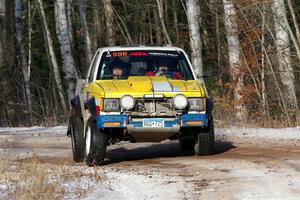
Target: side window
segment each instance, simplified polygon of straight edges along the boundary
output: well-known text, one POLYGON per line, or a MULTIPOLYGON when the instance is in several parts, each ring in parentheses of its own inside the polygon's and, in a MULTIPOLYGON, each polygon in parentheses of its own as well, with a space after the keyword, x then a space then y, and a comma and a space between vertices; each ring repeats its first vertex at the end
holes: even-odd
POLYGON ((99 50, 94 57, 92 62, 90 71, 88 77, 88 81, 89 83, 93 81, 94 75, 97 65, 98 58, 99 54, 99 50))

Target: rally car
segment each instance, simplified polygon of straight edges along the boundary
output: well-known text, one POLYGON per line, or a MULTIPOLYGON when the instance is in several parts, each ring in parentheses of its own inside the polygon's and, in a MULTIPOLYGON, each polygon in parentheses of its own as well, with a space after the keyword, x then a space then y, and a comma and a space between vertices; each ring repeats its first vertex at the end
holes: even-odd
POLYGON ((182 150, 192 152, 198 155, 207 155, 213 153, 214 141, 214 126, 212 113, 213 103, 207 96, 203 87, 199 82, 186 53, 181 48, 166 46, 151 47, 145 46, 139 46, 121 47, 108 47, 98 49, 91 63, 86 79, 77 81, 76 97, 71 100, 72 106, 68 131, 71 136, 74 161, 80 162, 85 160, 88 166, 104 164, 107 146, 123 140, 134 142, 158 142, 168 139, 174 140, 179 138, 179 143, 182 150))

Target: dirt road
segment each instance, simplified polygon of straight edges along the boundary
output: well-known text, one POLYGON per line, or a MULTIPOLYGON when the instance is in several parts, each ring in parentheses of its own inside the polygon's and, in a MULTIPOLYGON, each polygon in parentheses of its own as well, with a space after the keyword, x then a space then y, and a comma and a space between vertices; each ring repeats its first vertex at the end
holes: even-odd
POLYGON ((282 140, 274 142, 253 138, 249 139, 217 137, 218 141, 215 148, 215 154, 211 156, 201 157, 190 155, 184 155, 180 150, 177 142, 167 141, 160 143, 122 143, 109 147, 106 161, 104 166, 89 169, 84 163, 74 163, 72 159, 70 138, 66 137, 63 133, 56 133, 37 131, 32 133, 12 132, 8 133, 0 132, 0 157, 2 161, 0 167, 0 199, 9 199, 14 197, 23 198, 33 198, 39 195, 48 195, 47 198, 70 199, 78 198, 89 199, 300 199, 300 145, 298 140, 282 140))

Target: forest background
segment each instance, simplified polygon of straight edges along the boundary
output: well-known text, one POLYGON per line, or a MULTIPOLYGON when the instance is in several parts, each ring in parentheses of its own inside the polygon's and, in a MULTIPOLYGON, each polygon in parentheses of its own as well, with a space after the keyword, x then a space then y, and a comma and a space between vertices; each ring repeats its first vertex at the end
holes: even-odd
POLYGON ((13 0, 0 0, 0 126, 13 126, 52 125, 66 122, 69 114, 69 101, 73 94, 77 78, 85 78, 93 53, 100 47, 120 45, 173 45, 183 48, 189 54, 196 73, 200 76, 211 75, 204 79, 209 95, 215 103, 214 116, 216 121, 220 126, 235 125, 250 125, 271 127, 295 126, 300 124, 299 108, 300 92, 300 0, 13 0))

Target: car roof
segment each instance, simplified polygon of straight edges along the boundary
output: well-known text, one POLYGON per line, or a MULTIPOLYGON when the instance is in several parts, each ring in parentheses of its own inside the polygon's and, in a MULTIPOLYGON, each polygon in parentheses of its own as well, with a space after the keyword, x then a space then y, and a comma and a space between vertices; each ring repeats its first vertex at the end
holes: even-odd
POLYGON ((184 50, 178 47, 172 46, 145 46, 139 45, 137 46, 119 46, 107 47, 99 48, 100 51, 123 51, 140 50, 157 50, 174 51, 182 51, 184 50))

